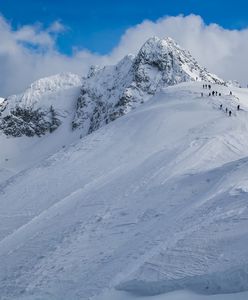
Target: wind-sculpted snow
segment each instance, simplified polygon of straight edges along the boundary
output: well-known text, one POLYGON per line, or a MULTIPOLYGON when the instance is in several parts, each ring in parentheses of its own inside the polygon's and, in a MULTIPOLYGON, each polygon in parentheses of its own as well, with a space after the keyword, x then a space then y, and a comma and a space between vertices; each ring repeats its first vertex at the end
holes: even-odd
MULTIPOLYGON (((154 295, 182 289, 189 289, 202 294, 230 293, 248 290, 248 246, 248 210, 247 205, 248 193, 248 124, 246 99, 248 95, 247 89, 233 88, 233 96, 229 96, 230 88, 213 84, 213 89, 221 92, 222 96, 208 96, 208 92, 202 89, 202 83, 192 82, 166 88, 137 109, 87 136, 63 147, 57 152, 2 182, 0 188, 0 296, 4 299, 81 299, 103 300, 107 289, 117 289, 140 296, 154 295), (218 109, 221 103, 233 111, 232 117, 228 117, 224 109, 218 109), (242 110, 235 111, 237 104, 241 104, 242 110)), ((43 138, 48 145, 51 141, 48 136, 43 138)), ((55 138, 61 128, 53 133, 55 138)))
POLYGON ((84 79, 77 105, 77 109, 73 123, 73 128, 81 128, 82 134, 90 133, 102 126, 125 114, 146 101, 162 88, 184 82, 193 81, 204 81, 212 83, 224 84, 224 81, 220 79, 215 75, 209 73, 206 69, 202 68, 190 54, 181 48, 170 38, 162 39, 155 37, 148 40, 143 46, 136 57, 132 55, 127 56, 115 66, 110 66, 102 68, 96 67, 92 67, 89 72, 88 77, 84 79))

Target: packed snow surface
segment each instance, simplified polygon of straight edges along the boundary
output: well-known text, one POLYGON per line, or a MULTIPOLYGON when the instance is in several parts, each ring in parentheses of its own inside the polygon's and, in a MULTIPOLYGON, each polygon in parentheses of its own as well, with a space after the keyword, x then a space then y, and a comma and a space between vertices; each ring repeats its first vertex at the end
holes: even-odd
MULTIPOLYGON (((212 89, 221 92, 222 96, 208 96, 209 91, 202 88, 202 83, 190 82, 166 88, 135 110, 80 140, 76 133, 69 138, 68 127, 62 127, 50 135, 40 138, 18 138, 18 151, 11 153, 1 147, 1 172, 13 173, 2 179, 0 190, 0 299, 82 299, 139 299, 169 300, 178 299, 246 299, 248 293, 239 293, 248 290, 248 147, 248 93, 246 89, 232 88, 233 95, 229 95, 230 88, 212 84, 212 89), (200 295, 190 297, 187 291, 182 294, 177 290, 189 290, 200 295), (234 112, 230 118, 225 112, 226 107, 234 112), (237 293, 228 297, 213 294, 237 293), (35 149, 30 155, 30 144, 35 149), (240 103, 241 111, 235 110, 240 103), (223 103, 223 109, 218 108, 223 103)), ((16 139, 6 138, 11 143, 15 143, 16 139)))

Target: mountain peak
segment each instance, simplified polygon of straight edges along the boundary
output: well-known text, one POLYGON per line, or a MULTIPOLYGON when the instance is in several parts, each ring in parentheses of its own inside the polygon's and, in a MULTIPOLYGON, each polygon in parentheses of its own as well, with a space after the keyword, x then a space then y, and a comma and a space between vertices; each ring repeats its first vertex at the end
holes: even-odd
POLYGON ((157 55, 161 59, 165 58, 165 56, 169 54, 167 53, 179 54, 187 55, 191 57, 190 53, 182 49, 172 38, 168 37, 161 39, 156 36, 149 38, 143 45, 140 50, 138 56, 146 56, 157 55))
POLYGON ((126 56, 118 63, 114 66, 102 67, 91 67, 88 76, 83 82, 81 94, 78 100, 77 109, 73 123, 73 128, 81 127, 83 130, 83 134, 89 133, 125 114, 148 99, 162 88, 184 82, 193 81, 205 81, 224 85, 224 81, 209 72, 198 64, 196 60, 191 56, 189 52, 181 48, 173 39, 169 37, 162 39, 155 36, 150 38, 145 42, 136 56, 130 55, 126 56))

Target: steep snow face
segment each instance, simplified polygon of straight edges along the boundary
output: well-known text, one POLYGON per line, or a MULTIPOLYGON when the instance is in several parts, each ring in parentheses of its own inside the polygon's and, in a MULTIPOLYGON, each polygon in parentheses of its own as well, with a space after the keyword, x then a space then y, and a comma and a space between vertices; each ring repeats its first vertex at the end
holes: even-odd
MULTIPOLYGON (((201 293, 213 294, 248 290, 248 210, 247 205, 248 177, 248 123, 247 90, 232 88, 233 95, 229 95, 229 88, 214 84, 212 89, 221 92, 222 96, 208 96, 208 91, 202 90, 202 83, 190 82, 166 88, 137 109, 65 148, 3 182, 0 187, 0 296, 4 299, 57 299, 104 300, 106 289, 113 288, 143 296, 159 294, 179 289, 191 289, 201 293), (225 106, 233 111, 232 117, 226 116, 225 106), (241 111, 235 110, 240 103, 241 111), (221 103, 225 109, 218 109, 221 103), (199 96, 202 91, 205 97, 199 96)), ((50 136, 56 135, 60 128, 50 136)))
POLYGON ((89 133, 125 114, 148 99, 162 88, 168 86, 189 81, 205 81, 213 83, 224 84, 224 81, 214 75, 209 73, 206 69, 202 68, 190 54, 181 48, 170 38, 162 39, 155 37, 148 40, 142 47, 136 57, 129 55, 122 60, 115 66, 100 68, 96 67, 92 67, 86 79, 85 77, 78 102, 76 114, 73 123, 73 128, 81 127, 83 134, 89 133))
POLYGON ((24 135, 29 136, 42 135, 48 131, 52 132, 54 130, 61 124, 62 118, 66 116, 66 111, 70 104, 71 98, 66 99, 65 94, 69 91, 78 87, 81 85, 81 79, 77 75, 69 73, 62 73, 57 75, 41 79, 36 81, 22 94, 10 96, 2 103, 3 110, 0 123, 0 127, 5 134, 17 137, 24 135))

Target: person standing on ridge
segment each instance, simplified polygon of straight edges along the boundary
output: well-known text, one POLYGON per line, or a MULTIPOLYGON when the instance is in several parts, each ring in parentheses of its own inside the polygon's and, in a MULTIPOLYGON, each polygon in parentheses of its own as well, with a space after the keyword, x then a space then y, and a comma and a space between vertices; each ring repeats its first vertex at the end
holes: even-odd
POLYGON ((238 112, 240 109, 240 105, 238 105, 237 108, 238 112))
POLYGON ((226 108, 225 110, 226 114, 228 112, 228 108, 226 108))
POLYGON ((232 113, 230 109, 229 113, 229 117, 231 117, 232 113))

